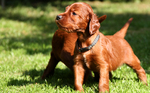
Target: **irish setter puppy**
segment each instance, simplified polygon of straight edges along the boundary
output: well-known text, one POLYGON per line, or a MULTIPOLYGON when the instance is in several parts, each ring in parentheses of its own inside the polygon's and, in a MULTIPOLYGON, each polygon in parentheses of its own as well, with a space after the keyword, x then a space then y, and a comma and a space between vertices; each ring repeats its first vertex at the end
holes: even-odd
MULTIPOLYGON (((73 70, 73 62, 74 64, 73 59, 74 51, 75 43, 77 39, 78 38, 76 33, 68 33, 59 29, 55 32, 55 33, 52 40, 52 47, 51 56, 49 60, 49 62, 41 78, 44 79, 47 77, 52 76, 54 74, 54 70, 59 61, 63 62, 70 70, 73 70)), ((130 23, 133 20, 129 20, 118 32, 113 35, 117 35, 123 38, 125 37, 126 33, 130 23)), ((98 19, 100 23, 106 19, 106 15, 104 15, 98 18, 98 19)), ((99 75, 97 74, 95 74, 95 80, 99 81, 99 75)), ((110 77, 111 79, 112 75, 110 72, 110 77)))
MULTIPOLYGON (((55 32, 55 33, 52 40, 52 47, 51 56, 49 60, 49 62, 41 78, 44 79, 47 77, 49 77, 49 76, 54 74, 54 70, 59 61, 62 61, 69 69, 73 71, 73 63, 74 65, 73 59, 74 51, 75 43, 78 37, 76 33, 68 33, 59 29, 55 32)), ((98 18, 98 19, 100 23, 106 19, 106 15, 104 15, 98 18)))
MULTIPOLYGON (((117 68, 118 67, 125 63, 129 66, 134 69, 139 79, 145 84, 147 84, 147 79, 146 74, 144 70, 140 65, 140 62, 138 58, 137 58, 128 42, 123 38, 117 34, 110 36, 104 36, 100 31, 99 33, 100 24, 96 15, 88 4, 79 2, 80 3, 74 3, 67 7, 65 12, 60 14, 56 17, 56 22, 59 28, 69 33, 74 33, 72 32, 77 33, 78 38, 74 49, 74 63, 73 67, 75 80, 74 81, 75 89, 80 91, 84 91, 82 87, 83 81, 84 81, 84 77, 88 75, 84 73, 90 72, 90 70, 91 70, 99 75, 99 92, 102 92, 109 91, 109 72, 112 71, 116 70, 117 68)), ((65 41, 70 43, 70 40, 65 41)), ((73 34, 71 34, 73 38, 73 34)))

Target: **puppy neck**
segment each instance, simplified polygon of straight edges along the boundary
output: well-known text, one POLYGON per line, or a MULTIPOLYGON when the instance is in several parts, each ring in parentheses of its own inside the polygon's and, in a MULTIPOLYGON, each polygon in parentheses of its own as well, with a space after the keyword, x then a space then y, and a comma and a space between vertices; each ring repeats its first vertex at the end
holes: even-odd
POLYGON ((88 34, 89 33, 77 32, 78 37, 78 41, 80 42, 78 42, 81 48, 86 47, 92 44, 92 43, 99 33, 99 31, 96 31, 96 33, 92 35, 88 34))

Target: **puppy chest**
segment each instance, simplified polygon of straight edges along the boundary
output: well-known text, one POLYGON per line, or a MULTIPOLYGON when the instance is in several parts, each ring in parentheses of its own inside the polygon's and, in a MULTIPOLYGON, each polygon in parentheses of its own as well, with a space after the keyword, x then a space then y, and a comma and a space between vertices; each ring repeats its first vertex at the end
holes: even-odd
POLYGON ((90 57, 92 56, 83 55, 83 59, 84 63, 88 69, 89 68, 91 70, 96 72, 99 71, 99 65, 97 63, 96 59, 92 58, 90 57))

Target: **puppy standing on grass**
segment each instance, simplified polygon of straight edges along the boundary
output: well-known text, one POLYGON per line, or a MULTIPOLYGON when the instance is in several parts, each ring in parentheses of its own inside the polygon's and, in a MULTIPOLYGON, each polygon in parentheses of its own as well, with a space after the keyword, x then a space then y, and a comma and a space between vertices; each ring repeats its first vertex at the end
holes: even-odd
MULTIPOLYGON (((56 66, 59 62, 60 61, 64 63, 72 72, 73 70, 73 66, 74 62, 73 60, 75 44, 76 44, 76 41, 78 37, 76 33, 68 33, 59 29, 57 30, 56 31, 52 39, 52 46, 51 57, 50 57, 48 65, 47 65, 41 78, 44 79, 48 77, 53 75, 54 74, 54 70, 56 66)), ((126 33, 126 31, 128 27, 128 25, 125 25, 121 30, 116 33, 121 32, 118 34, 125 33, 126 33)), ((105 15, 102 16, 98 18, 98 19, 100 23, 104 21, 105 20, 107 16, 105 15)))
POLYGON ((72 32, 76 32, 78 36, 78 41, 77 39, 76 44, 74 52, 74 67, 73 65, 75 79, 74 83, 75 87, 76 90, 83 91, 82 85, 85 77, 89 75, 84 73, 89 73, 91 69, 95 74, 99 75, 99 91, 102 92, 109 91, 109 72, 112 71, 116 70, 117 68, 118 67, 125 63, 126 64, 135 70, 139 79, 145 84, 147 84, 147 80, 146 75, 144 69, 140 66, 140 62, 139 60, 134 53, 132 49, 126 40, 117 34, 116 34, 112 36, 104 36, 100 31, 99 33, 100 24, 98 20, 96 15, 94 14, 92 9, 88 4, 84 3, 75 3, 67 7, 65 12, 60 14, 56 17, 56 22, 59 28, 69 33, 72 32))

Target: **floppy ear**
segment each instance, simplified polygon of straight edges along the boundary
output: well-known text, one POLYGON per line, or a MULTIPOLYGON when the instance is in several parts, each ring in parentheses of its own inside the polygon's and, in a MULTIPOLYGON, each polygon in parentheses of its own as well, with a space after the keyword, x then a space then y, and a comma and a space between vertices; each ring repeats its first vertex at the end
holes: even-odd
POLYGON ((96 15, 93 13, 91 14, 90 15, 89 29, 89 34, 92 35, 100 28, 100 24, 98 19, 96 15))
POLYGON ((68 5, 65 10, 66 11, 69 9, 70 5, 68 5))
POLYGON ((99 22, 100 23, 104 21, 107 17, 107 15, 104 15, 98 18, 99 22))

